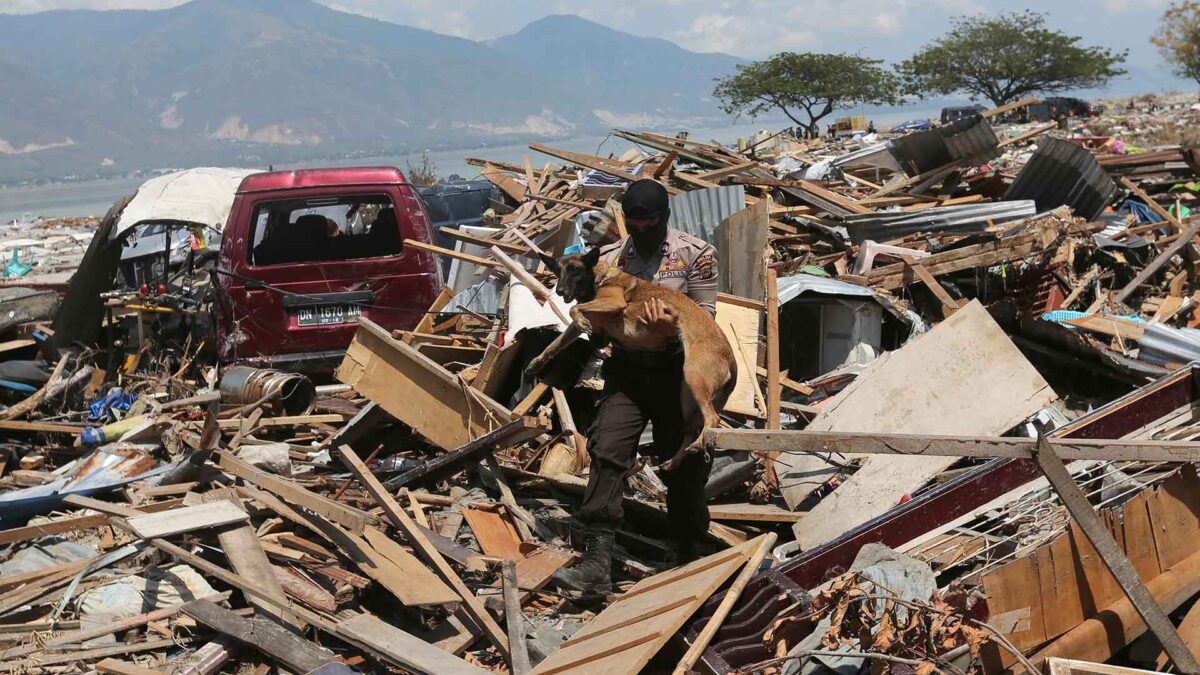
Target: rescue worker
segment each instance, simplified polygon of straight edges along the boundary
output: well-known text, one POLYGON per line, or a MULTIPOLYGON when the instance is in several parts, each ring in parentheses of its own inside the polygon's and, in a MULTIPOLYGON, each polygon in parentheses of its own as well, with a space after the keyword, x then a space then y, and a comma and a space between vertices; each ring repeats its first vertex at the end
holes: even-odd
MULTIPOLYGON (((640 437, 648 422, 653 425, 653 454, 660 462, 671 458, 682 445, 682 398, 683 358, 682 345, 676 341, 669 350, 658 352, 631 351, 614 344, 603 368, 605 386, 588 435, 588 451, 591 460, 588 482, 577 518, 585 525, 585 551, 580 563, 571 569, 560 569, 554 576, 560 586, 580 592, 601 595, 611 592, 611 565, 615 529, 623 519, 622 499, 625 474, 635 466, 640 437)), ((717 293, 717 262, 714 247, 695 236, 666 227, 670 216, 667 191, 659 182, 646 179, 631 183, 621 201, 628 236, 601 248, 601 259, 635 277, 684 293, 715 317, 717 293)), ((674 540, 677 564, 689 562, 697 557, 697 544, 707 531, 710 519, 703 490, 712 465, 707 453, 693 453, 662 477, 668 489, 667 517, 674 540)), ((676 312, 659 301, 646 306, 646 327, 666 335, 675 335, 676 312)), ((606 229, 608 217, 601 217, 599 226, 606 229)))

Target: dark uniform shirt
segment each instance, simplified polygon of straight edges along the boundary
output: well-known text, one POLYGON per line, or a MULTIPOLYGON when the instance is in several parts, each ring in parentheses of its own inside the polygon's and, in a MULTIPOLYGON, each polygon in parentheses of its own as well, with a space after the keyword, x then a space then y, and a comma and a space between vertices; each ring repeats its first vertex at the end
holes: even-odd
POLYGON ((717 280, 717 263, 715 249, 703 240, 684 232, 669 228, 665 238, 656 255, 643 259, 631 238, 626 237, 601 249, 601 259, 606 262, 631 275, 669 289, 684 293, 715 317, 718 291, 717 280))

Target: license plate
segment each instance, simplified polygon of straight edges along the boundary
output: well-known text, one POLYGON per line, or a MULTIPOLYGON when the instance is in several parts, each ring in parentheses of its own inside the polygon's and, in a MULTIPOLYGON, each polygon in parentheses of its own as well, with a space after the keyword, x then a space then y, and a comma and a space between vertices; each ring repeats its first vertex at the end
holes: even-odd
POLYGON ((299 308, 296 313, 298 326, 318 326, 331 325, 354 322, 361 314, 361 307, 357 305, 350 305, 333 304, 299 308))

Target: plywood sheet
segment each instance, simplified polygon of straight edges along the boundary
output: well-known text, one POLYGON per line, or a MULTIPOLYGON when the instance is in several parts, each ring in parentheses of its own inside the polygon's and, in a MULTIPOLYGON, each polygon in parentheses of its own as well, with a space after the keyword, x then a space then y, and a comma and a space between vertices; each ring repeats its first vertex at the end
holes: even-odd
POLYGON ((513 525, 499 513, 466 507, 462 513, 485 555, 500 557, 517 562, 524 558, 519 549, 521 540, 513 525))
POLYGON ((716 589, 744 564, 760 542, 761 537, 699 560, 688 565, 644 579, 612 603, 532 671, 534 675, 553 675, 558 673, 622 675, 638 673, 666 642, 716 589))
POLYGON ((139 536, 147 539, 170 536, 199 529, 246 522, 248 518, 247 514, 229 501, 218 501, 194 506, 190 506, 129 518, 128 522, 130 526, 139 536))
MULTIPOLYGON (((998 436, 1055 400, 1057 396, 977 300, 972 302, 929 332, 876 360, 809 425, 810 430, 998 436)), ((866 455, 859 470, 819 503, 795 529, 801 546, 807 550, 887 511, 957 460, 953 457, 866 455)), ((778 458, 782 492, 792 509, 807 496, 813 481, 832 473, 832 467, 809 454, 778 458), (796 474, 808 484, 795 485, 796 474)))
POLYGON ((724 411, 753 416, 762 416, 765 412, 758 399, 755 380, 759 349, 759 327, 761 312, 754 307, 731 302, 718 298, 716 321, 734 351, 738 369, 738 375, 735 386, 724 407, 724 411))

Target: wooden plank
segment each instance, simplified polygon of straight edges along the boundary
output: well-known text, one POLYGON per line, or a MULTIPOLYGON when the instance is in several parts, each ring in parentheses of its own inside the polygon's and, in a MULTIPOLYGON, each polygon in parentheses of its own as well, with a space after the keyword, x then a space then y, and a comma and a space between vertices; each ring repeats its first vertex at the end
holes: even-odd
POLYGON ((388 518, 411 542, 422 560, 434 566, 438 575, 456 591, 462 599, 468 614, 490 639, 507 661, 509 657, 506 634, 489 614, 472 592, 452 570, 441 554, 377 479, 348 446, 341 446, 336 450, 353 475, 363 484, 367 491, 381 507, 388 518))
POLYGON ((463 508, 462 512, 478 543, 484 554, 507 559, 515 562, 520 560, 524 557, 521 553, 519 547, 521 541, 513 525, 498 513, 479 510, 471 508, 463 508))
POLYGON ((92 514, 58 519, 40 524, 9 529, 0 531, 0 545, 29 540, 46 536, 103 526, 108 523, 108 516, 101 514, 92 514))
POLYGON ((20 432, 31 433, 62 433, 76 435, 81 434, 83 426, 78 425, 64 424, 41 422, 32 422, 13 420, 0 420, 0 431, 20 432))
POLYGON ((921 262, 911 256, 904 255, 901 260, 911 269, 926 288, 931 291, 943 306, 943 316, 948 317, 963 304, 953 298, 928 271, 921 262))
POLYGON ((725 521, 739 521, 793 523, 798 522, 804 517, 803 513, 791 511, 772 504, 755 504, 743 503, 741 504, 710 504, 708 508, 711 519, 725 521))
POLYGON ((758 402, 757 385, 754 368, 758 361, 760 347, 758 338, 761 310, 725 300, 734 296, 723 295, 718 298, 716 321, 734 352, 738 370, 734 388, 723 407, 725 411, 757 417, 765 412, 758 402))
POLYGON ((509 197, 518 203, 526 202, 526 187, 514 178, 506 174, 498 167, 489 163, 484 163, 481 169, 481 174, 483 178, 491 182, 509 197))
POLYGON ((165 675, 164 671, 144 667, 131 662, 119 660, 114 658, 107 658, 95 664, 95 668, 98 673, 117 675, 165 675))
MULTIPOLYGON (((848 430, 887 433, 931 432, 1001 434, 1056 400, 1057 396, 976 299, 924 335, 906 343, 900 350, 883 354, 806 427, 814 431, 848 430)), ((819 545, 885 512, 958 460, 952 457, 867 456, 858 471, 812 508, 804 521, 793 528, 805 549, 819 545)), ((831 475, 833 470, 821 457, 781 455, 776 462, 785 499, 793 510, 811 491, 814 476, 831 475)))
MULTIPOLYGON (((236 573, 282 603, 286 600, 285 592, 276 575, 274 569, 260 543, 254 529, 247 524, 236 528, 226 528, 218 533, 218 540, 225 555, 236 573)), ((303 629, 303 624, 295 615, 277 610, 278 605, 271 605, 251 598, 250 602, 258 612, 299 629, 303 629)), ((205 493, 204 498, 211 503, 230 503, 217 493, 205 493)))
POLYGON ((528 675, 531 668, 528 648, 525 637, 524 618, 521 609, 521 602, 518 597, 518 583, 515 563, 509 560, 502 562, 502 573, 503 597, 509 642, 512 654, 512 675, 528 675))
POLYGON ((291 568, 272 565, 272 570, 276 581, 284 591, 286 595, 299 601, 309 608, 332 614, 337 611, 338 602, 330 592, 291 568))
POLYGON ((537 437, 550 430, 539 425, 536 419, 522 416, 497 429, 445 454, 435 457, 418 467, 385 482, 386 486, 393 489, 440 476, 446 469, 454 469, 464 463, 476 461, 483 455, 492 452, 498 448, 514 446, 537 437))
POLYGON ((987 118, 997 116, 1015 109, 1036 103, 1041 100, 1036 97, 1026 97, 1019 100, 995 107, 980 113, 982 117, 987 118))
POLYGON ((227 501, 222 500, 193 506, 188 506, 163 512, 128 518, 128 523, 135 533, 144 538, 164 537, 206 528, 248 522, 248 515, 235 505, 227 501))
POLYGON ((1076 318, 1066 319, 1063 322, 1073 326, 1108 335, 1136 341, 1140 341, 1144 335, 1145 325, 1134 321, 1112 316, 1094 315, 1090 315, 1076 318))
POLYGON ((1186 231, 1175 239, 1167 246, 1138 273, 1136 277, 1123 287, 1114 297, 1115 302, 1123 303, 1156 273, 1174 256, 1190 244, 1200 229, 1200 221, 1188 226, 1186 231))
POLYGON ((1200 665, 1180 636, 1167 615, 1153 597, 1129 560, 1118 547, 1111 534, 1103 524, 1053 448, 1044 438, 1039 439, 1036 460, 1043 473, 1113 575, 1120 584, 1134 607, 1163 647, 1171 661, 1180 672, 1192 674, 1200 673, 1200 665))
POLYGON ((354 532, 361 532, 367 525, 378 522, 374 516, 363 511, 353 508, 312 492, 292 481, 260 470, 239 459, 227 451, 218 451, 220 469, 279 497, 291 505, 302 507, 327 518, 354 532))
POLYGON ((412 239, 408 239, 403 243, 407 247, 414 248, 473 264, 504 271, 504 267, 494 260, 487 258, 483 258, 458 251, 441 247, 412 239))
POLYGON ((765 253, 769 231, 769 215, 770 199, 763 199, 754 205, 733 214, 723 220, 716 228, 716 252, 718 264, 718 288, 720 292, 761 301, 765 296, 765 280, 764 271, 766 267, 765 253))
MULTIPOLYGON (((470 233, 451 226, 442 226, 438 230, 448 237, 465 243, 477 245, 486 249, 495 246, 508 253, 523 255, 532 255, 528 247, 521 244, 494 239, 482 235, 470 233)), ((489 259, 488 263, 495 263, 489 259)))
POLYGON ((758 573, 760 565, 770 552, 777 538, 776 534, 772 532, 757 538, 754 550, 742 570, 726 592, 719 605, 694 640, 674 670, 672 675, 686 675, 696 663, 718 631, 747 585, 758 573))
MULTIPOLYGON (((712 449, 755 451, 778 450, 784 453, 807 453, 870 454, 887 455, 1032 459, 1034 439, 1015 437, 954 436, 866 432, 790 430, 784 431, 726 429, 714 429, 704 433, 705 444, 712 449)), ((1053 438, 1049 441, 1064 460, 1085 460, 1164 462, 1200 462, 1200 443, 1192 441, 1119 440, 1075 438, 1053 438)))
POLYGON ((498 403, 483 394, 464 385, 462 381, 412 347, 392 338, 386 331, 367 319, 360 319, 359 328, 336 375, 339 380, 354 387, 357 392, 372 400, 389 413, 444 450, 452 450, 512 420, 512 413, 498 403))
MULTIPOLYGON (((171 618, 181 612, 185 603, 182 603, 144 613, 131 617, 110 622, 101 626, 75 630, 52 637, 41 643, 32 643, 16 646, 0 651, 0 659, 6 660, 42 651, 56 650, 105 636, 124 632, 154 622, 171 618)), ((222 601, 229 597, 229 591, 201 598, 205 600, 222 601)))
MULTIPOLYGON (((267 417, 262 417, 253 426, 259 428, 287 426, 302 426, 320 424, 340 424, 346 420, 341 414, 313 414, 312 415, 267 417)), ((232 418, 219 420, 219 427, 222 431, 235 430, 240 430, 244 419, 232 418)))
POLYGON ((337 634, 365 646, 372 652, 418 675, 490 675, 489 671, 478 668, 457 657, 371 615, 365 613, 337 623, 337 634))
POLYGON ((1185 229, 1183 224, 1172 214, 1127 177, 1123 176, 1120 179, 1121 184, 1146 204, 1149 209, 1158 215, 1165 222, 1169 224, 1176 233, 1182 233, 1185 229))
POLYGON ((211 602, 202 600, 184 605, 183 612, 209 628, 228 636, 259 651, 296 673, 308 673, 336 660, 331 654, 273 622, 262 618, 244 618, 211 602))
POLYGON ((1154 671, 1076 660, 1056 658, 1047 658, 1046 667, 1047 675, 1146 675, 1160 671, 1154 671))
POLYGON ((633 181, 640 177, 629 172, 635 167, 627 163, 558 149, 538 143, 530 143, 529 148, 538 152, 567 161, 582 167, 592 169, 615 177, 633 181))
MULTIPOLYGON (((1200 601, 1190 608, 1180 623, 1178 629, 1179 635, 1191 651, 1194 657, 1200 659, 1200 601)), ((1163 672, 1170 659, 1165 652, 1161 652, 1155 662, 1155 671, 1163 672)))
MULTIPOLYGON (((1043 249, 1046 240, 1056 235, 1050 227, 1044 232, 1040 230, 1021 233, 1014 236, 943 252, 922 259, 926 270, 935 277, 962 270, 991 266, 999 263, 1023 258, 1043 249)), ((888 290, 897 290, 908 283, 905 272, 907 264, 900 262, 873 269, 867 272, 867 280, 871 285, 888 290)))
POLYGON ((744 564, 761 542, 760 538, 675 569, 644 579, 614 601, 532 671, 536 675, 552 675, 558 673, 605 673, 609 675, 632 675, 639 672, 705 600, 744 564))
POLYGON ((177 648, 191 642, 193 638, 185 636, 174 636, 176 637, 150 640, 142 642, 69 652, 65 654, 45 655, 0 664, 0 672, 44 672, 45 667, 78 662, 87 662, 108 657, 148 651, 153 651, 177 648), (39 671, 30 671, 34 668, 43 669, 39 671))
POLYGON ((378 558, 374 561, 380 574, 386 577, 388 588, 394 590, 406 605, 433 605, 454 603, 459 600, 458 595, 401 545, 383 533, 373 528, 365 528, 363 535, 371 550, 381 555, 391 564, 386 566, 378 558))

